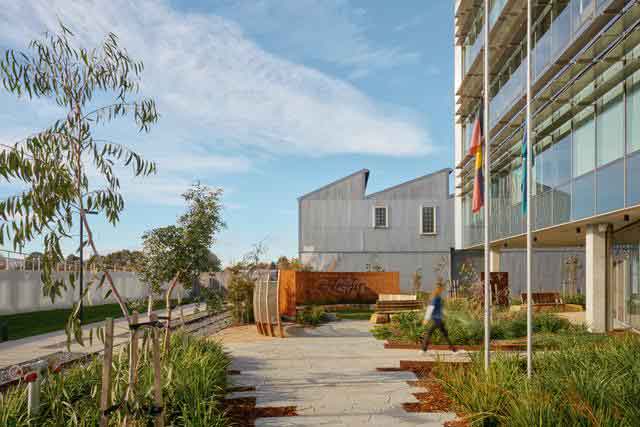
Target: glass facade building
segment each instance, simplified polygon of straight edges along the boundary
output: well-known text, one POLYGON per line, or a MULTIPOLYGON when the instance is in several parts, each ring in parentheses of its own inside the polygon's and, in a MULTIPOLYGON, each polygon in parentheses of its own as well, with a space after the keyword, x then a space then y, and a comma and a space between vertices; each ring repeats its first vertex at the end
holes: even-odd
MULTIPOLYGON (((532 0, 534 4, 532 63, 533 114, 532 227, 540 244, 584 246, 585 228, 591 224, 609 224, 606 272, 608 301, 618 301, 607 309, 611 326, 617 322, 640 329, 639 258, 640 239, 631 242, 619 241, 620 231, 640 218, 640 53, 640 4, 627 0, 532 0)), ((525 231, 525 214, 522 208, 522 146, 525 113, 526 75, 526 0, 494 0, 490 11, 490 133, 491 137, 490 236, 494 246, 520 241, 525 231)), ((460 236, 456 243, 459 249, 478 248, 484 240, 484 213, 472 214, 471 209, 473 182, 472 160, 468 154, 472 126, 482 105, 483 9, 467 0, 457 0, 456 5, 456 191, 456 219, 460 236)))

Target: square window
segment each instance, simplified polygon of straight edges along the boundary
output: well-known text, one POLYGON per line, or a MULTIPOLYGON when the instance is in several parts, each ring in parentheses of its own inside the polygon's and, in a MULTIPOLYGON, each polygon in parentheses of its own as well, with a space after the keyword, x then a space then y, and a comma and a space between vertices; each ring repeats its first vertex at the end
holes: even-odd
POLYGON ((388 221, 387 208, 388 207, 385 206, 381 207, 375 207, 374 212, 374 227, 377 228, 384 228, 388 227, 388 221))
POLYGON ((436 234, 436 208, 429 206, 422 206, 421 213, 421 234, 436 234))

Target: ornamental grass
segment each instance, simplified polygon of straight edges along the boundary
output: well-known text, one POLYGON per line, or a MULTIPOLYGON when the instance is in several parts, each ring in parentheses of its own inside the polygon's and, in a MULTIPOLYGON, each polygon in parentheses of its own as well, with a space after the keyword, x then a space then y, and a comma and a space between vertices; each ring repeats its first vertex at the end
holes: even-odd
POLYGON ((636 426, 640 424, 640 338, 634 335, 620 337, 607 337, 594 346, 592 342, 567 338, 568 344, 559 350, 534 353, 534 374, 530 381, 526 375, 526 361, 518 355, 494 354, 489 371, 485 372, 481 355, 475 355, 469 368, 464 370, 436 369, 435 374, 452 400, 455 410, 464 413, 471 426, 636 426))
MULTIPOLYGON (((219 343, 178 332, 171 335, 171 351, 162 365, 164 408, 166 425, 183 426, 225 426, 229 423, 224 412, 223 403, 227 381, 227 369, 230 362, 219 343)), ((26 385, 20 385, 0 394, 0 425, 10 427, 33 426, 95 426, 99 424, 99 399, 102 369, 102 359, 95 358, 91 362, 66 369, 60 374, 50 374, 42 383, 41 410, 39 417, 31 419, 27 416, 26 385)), ((153 425, 153 418, 150 412, 153 399, 153 376, 151 366, 150 353, 145 353, 140 362, 138 372, 139 378, 132 403, 123 405, 112 413, 109 426, 121 426, 127 412, 132 425, 139 426, 153 425)), ((124 348, 114 355, 113 365, 112 402, 118 403, 123 401, 128 383, 128 353, 124 348)))

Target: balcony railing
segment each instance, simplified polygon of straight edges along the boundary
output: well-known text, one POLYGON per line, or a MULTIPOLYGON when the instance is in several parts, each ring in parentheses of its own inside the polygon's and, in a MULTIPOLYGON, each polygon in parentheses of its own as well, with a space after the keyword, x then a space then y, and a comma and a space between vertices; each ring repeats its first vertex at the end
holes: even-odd
MULTIPOLYGON (((595 0, 572 0, 564 10, 553 22, 550 28, 537 42, 533 50, 532 78, 534 83, 540 78, 547 69, 549 65, 553 63, 579 35, 587 22, 595 15, 595 0)), ((490 126, 494 126, 502 115, 510 109, 516 101, 524 95, 526 80, 526 56, 520 65, 491 101, 490 126)), ((599 9, 612 1, 610 0, 598 0, 599 9)))
MULTIPOLYGON (((484 25, 472 46, 465 49, 465 68, 464 72, 467 73, 473 64, 482 48, 484 45, 484 25)), ((491 31, 509 0, 495 0, 492 5, 489 14, 489 27, 491 31)))
POLYGON ((495 0, 492 5, 489 14, 489 25, 492 29, 494 25, 509 0, 495 0))
POLYGON ((465 50, 465 75, 468 71, 478 55, 484 44, 484 29, 482 29, 476 39, 474 43, 470 48, 468 46, 465 50))

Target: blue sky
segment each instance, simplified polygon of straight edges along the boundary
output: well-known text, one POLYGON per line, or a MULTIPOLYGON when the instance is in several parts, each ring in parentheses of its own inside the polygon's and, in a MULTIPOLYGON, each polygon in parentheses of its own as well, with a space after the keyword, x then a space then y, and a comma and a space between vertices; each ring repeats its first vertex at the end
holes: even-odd
MULTIPOLYGON (((99 132, 132 147, 159 164, 158 174, 148 179, 122 178, 126 207, 117 229, 94 219, 98 244, 103 252, 139 248, 142 231, 173 223, 184 208, 180 195, 194 181, 224 189, 226 230, 220 234, 214 249, 226 263, 238 259, 258 241, 264 241, 271 257, 297 255, 297 197, 363 167, 371 170, 370 193, 453 164, 453 3, 447 0, 404 0, 398 3, 384 0, 153 0, 123 1, 28 0, 17 2, 3 0, 0 10, 0 48, 25 48, 29 40, 56 26, 57 16, 87 45, 97 44, 109 30, 117 33, 131 54, 144 60, 143 93, 155 97, 162 119, 149 135, 139 135, 126 122, 116 122, 99 132)), ((0 93, 0 142, 9 143, 51 123, 61 112, 47 100, 28 102, 0 93)), ((0 181, 0 197, 10 195, 14 187, 0 181)), ((67 242, 66 249, 71 253, 78 242, 67 242)), ((38 241, 24 251, 39 249, 38 241)))

